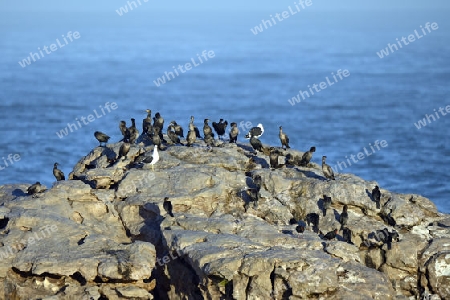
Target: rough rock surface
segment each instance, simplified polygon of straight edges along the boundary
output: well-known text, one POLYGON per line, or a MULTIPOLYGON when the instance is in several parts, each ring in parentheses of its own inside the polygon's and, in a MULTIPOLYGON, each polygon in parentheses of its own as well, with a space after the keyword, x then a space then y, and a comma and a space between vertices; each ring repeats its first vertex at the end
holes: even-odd
MULTIPOLYGON (((335 181, 326 181, 319 166, 313 163, 306 167, 285 165, 277 169, 270 169, 268 156, 259 153, 253 166, 248 160, 253 154, 248 145, 224 143, 209 150, 201 141, 191 147, 169 145, 165 151, 160 151, 160 160, 153 171, 149 165, 135 163, 136 158, 152 151, 153 146, 133 145, 126 158, 110 163, 119 151, 120 143, 95 148, 76 165, 68 180, 58 182, 44 192, 31 197, 25 193, 29 184, 4 185, 0 187, 0 275, 1 299, 358 299, 450 299, 450 216, 438 212, 431 201, 418 195, 402 195, 382 189, 381 209, 370 199, 370 192, 377 182, 369 182, 350 174, 337 174, 335 181), (345 243, 340 229, 335 240, 324 240, 305 223, 307 213, 320 214, 319 230, 324 233, 340 228, 339 216, 345 203, 348 207, 348 222, 353 244, 345 243), (385 229, 399 232, 399 241, 381 241, 375 232, 385 229), (257 174, 261 176, 262 183, 257 202, 245 190, 256 188, 251 177, 257 174), (168 196, 173 206, 174 218, 170 217, 163 208, 163 198, 168 196), (324 193, 333 199, 325 217, 322 212, 324 193), (296 232, 292 219, 307 227, 303 233, 296 232)), ((280 158, 302 156, 301 152, 289 149, 280 158)))

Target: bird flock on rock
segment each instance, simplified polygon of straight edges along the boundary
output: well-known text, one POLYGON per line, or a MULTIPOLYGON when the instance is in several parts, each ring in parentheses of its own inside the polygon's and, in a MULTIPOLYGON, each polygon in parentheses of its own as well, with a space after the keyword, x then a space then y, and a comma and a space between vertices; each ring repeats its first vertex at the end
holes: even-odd
MULTIPOLYGON (((122 136, 120 148, 116 157, 108 160, 111 164, 119 160, 125 159, 132 145, 143 142, 145 144, 152 143, 154 147, 151 155, 140 155, 135 159, 135 164, 150 164, 153 170, 160 157, 158 150, 164 151, 170 145, 193 147, 198 139, 203 139, 209 151, 214 147, 220 147, 226 142, 225 137, 227 130, 228 123, 224 118, 210 124, 209 118, 204 119, 203 124, 202 137, 198 128, 195 124, 194 116, 190 117, 187 133, 185 137, 183 128, 175 121, 171 121, 167 127, 165 137, 163 133, 165 120, 158 111, 153 117, 151 109, 145 109, 146 115, 142 122, 142 133, 136 126, 136 119, 130 118, 131 124, 128 128, 125 120, 119 121, 119 129, 122 136), (218 140, 214 138, 217 133, 218 140)), ((265 147, 259 138, 264 134, 264 126, 260 123, 256 126, 251 128, 244 137, 248 139, 254 151, 245 167, 249 172, 257 166, 257 157, 260 152, 269 157, 270 168, 275 169, 287 166, 311 167, 310 163, 316 150, 315 146, 310 147, 301 157, 283 152, 290 148, 288 135, 283 131, 283 127, 279 125, 279 138, 281 145, 281 149, 276 147, 265 147), (285 165, 279 163, 279 156, 285 156, 285 165)), ((319 230, 320 215, 314 212, 307 214, 305 220, 308 226, 312 226, 313 231, 317 233, 323 238, 329 240, 334 239, 339 231, 343 232, 342 236, 344 241, 351 243, 351 231, 347 226, 349 218, 347 205, 344 205, 338 221, 341 225, 340 229, 335 229, 325 234, 319 230)), ((253 207, 257 209, 257 204, 260 197, 260 192, 263 180, 260 174, 252 174, 253 187, 249 187, 244 191, 248 199, 245 205, 245 210, 249 210, 249 203, 253 202, 253 207)), ((326 156, 322 156, 322 170, 325 181, 336 180, 333 170, 326 162, 326 156)), ((236 144, 240 133, 236 122, 231 122, 228 134, 228 142, 236 144)), ((381 193, 379 187, 375 186, 370 195, 371 200, 376 203, 376 209, 381 209, 381 193)), ((99 131, 95 131, 94 136, 99 143, 99 147, 105 147, 111 136, 99 131)), ((332 204, 332 198, 323 194, 322 205, 322 212, 324 219, 332 204)), ((45 191, 39 181, 29 187, 27 191, 29 195, 36 195, 45 191)), ((53 174, 57 181, 65 180, 65 175, 58 167, 59 163, 54 163, 53 174)), ((163 206, 166 212, 173 218, 172 205, 166 196, 163 206)), ((389 225, 395 226, 395 221, 389 213, 381 216, 389 225)), ((297 221, 296 232, 304 233, 305 227, 297 221)))

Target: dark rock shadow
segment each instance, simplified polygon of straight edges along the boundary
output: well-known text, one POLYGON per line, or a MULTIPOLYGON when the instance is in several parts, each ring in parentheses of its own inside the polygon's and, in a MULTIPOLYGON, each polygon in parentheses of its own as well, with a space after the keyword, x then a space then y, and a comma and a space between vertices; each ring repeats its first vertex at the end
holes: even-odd
MULTIPOLYGON (((140 230, 140 235, 131 238, 135 240, 140 240, 150 242, 155 246, 156 254, 156 264, 151 276, 148 281, 152 278, 156 278, 156 287, 152 292, 155 299, 170 300, 167 292, 170 290, 171 286, 175 287, 175 292, 179 295, 184 295, 190 299, 202 299, 202 295, 199 287, 200 279, 190 265, 184 260, 184 255, 181 251, 177 252, 170 249, 164 236, 161 229, 161 223, 164 219, 158 205, 154 203, 147 203, 139 208, 139 214, 144 220, 144 225, 140 230), (164 264, 165 256, 169 257, 169 262, 164 264)), ((167 215, 168 219, 172 217, 167 215)))

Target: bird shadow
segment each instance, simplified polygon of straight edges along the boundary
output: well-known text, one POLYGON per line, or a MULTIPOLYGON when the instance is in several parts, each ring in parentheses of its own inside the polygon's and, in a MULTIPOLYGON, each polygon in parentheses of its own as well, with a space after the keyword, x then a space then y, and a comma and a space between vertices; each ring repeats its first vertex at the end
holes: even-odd
POLYGON ((251 201, 251 200, 250 196, 246 193, 245 189, 240 191, 236 195, 244 201, 244 208, 246 212, 247 208, 249 205, 251 201))
POLYGON ((342 235, 338 234, 336 234, 336 240, 343 242, 345 241, 342 235))
POLYGON ((306 222, 302 220, 299 220, 297 223, 297 224, 302 226, 306 228, 307 226, 306 222))
POLYGON ((372 196, 372 193, 367 189, 365 189, 365 191, 367 195, 371 200, 373 202, 375 202, 372 196))
POLYGON ((22 190, 20 189, 16 189, 12 191, 12 195, 17 197, 21 197, 29 195, 22 190))
POLYGON ((311 171, 304 171, 297 168, 296 168, 299 172, 303 173, 306 177, 311 178, 322 180, 325 177, 315 174, 317 173, 315 173, 311 171))
POLYGON ((104 147, 101 155, 103 156, 104 155, 106 156, 108 160, 112 160, 116 159, 116 155, 117 156, 115 152, 111 148, 105 147, 104 147))
POLYGON ((324 207, 324 198, 319 198, 319 200, 317 202, 318 207, 323 213, 324 207))
POLYGON ((244 150, 249 152, 253 152, 254 151, 253 147, 245 144, 241 144, 239 143, 236 145, 244 150))
POLYGON ((334 213, 335 220, 339 222, 340 217, 340 213, 335 209, 333 209, 333 213, 334 213))
POLYGON ((246 185, 250 188, 256 189, 257 188, 255 184, 254 183, 253 179, 251 177, 247 177, 246 180, 246 185))
POLYGON ((270 167, 266 160, 257 156, 254 156, 253 158, 256 164, 260 164, 262 167, 263 168, 268 168, 270 167))

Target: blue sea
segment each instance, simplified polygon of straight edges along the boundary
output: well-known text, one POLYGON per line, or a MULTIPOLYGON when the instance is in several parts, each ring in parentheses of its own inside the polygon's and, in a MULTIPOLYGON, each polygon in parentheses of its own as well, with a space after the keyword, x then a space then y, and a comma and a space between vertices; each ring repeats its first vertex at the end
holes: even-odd
MULTIPOLYGON (((281 125, 290 138, 291 147, 305 152, 313 145, 317 148, 313 161, 320 164, 322 155, 326 155, 328 164, 347 163, 339 172, 355 174, 367 180, 376 180, 381 187, 395 192, 421 194, 432 200, 441 212, 450 213, 448 168, 450 164, 449 126, 450 116, 444 116, 446 106, 450 105, 450 23, 447 12, 403 10, 383 11, 324 11, 309 7, 255 34, 251 31, 278 11, 267 10, 186 13, 166 11, 151 11, 137 8, 120 16, 115 11, 119 7, 112 6, 102 12, 0 13, 0 114, 2 123, 0 145, 0 184, 40 182, 50 187, 53 183, 52 166, 56 161, 67 176, 79 159, 99 144, 92 134, 98 130, 111 136, 111 143, 121 140, 118 121, 136 118, 139 130, 147 108, 161 113, 167 123, 174 119, 187 130, 190 116, 195 115, 197 125, 201 127, 204 117, 216 122, 221 118, 243 125, 238 140, 243 141, 243 127, 260 123, 264 125, 263 143, 279 146, 278 129, 281 125), (52 44, 55 50, 23 67, 18 63, 52 44), (396 41, 416 32, 423 36, 400 48, 396 41), (381 59, 377 53, 389 44, 397 44, 397 49, 381 59), (300 91, 311 91, 300 103, 289 104, 300 91), (177 74, 174 69, 193 61, 198 65, 177 74), (173 72, 173 77, 158 87, 153 81, 173 72), (427 22, 438 24, 438 29, 423 34, 427 22), (79 39, 68 39, 69 33, 79 32, 79 39), (365 151, 371 153, 360 160, 356 155, 365 151), (211 51, 215 54, 207 60, 201 55, 211 51), (105 103, 115 104, 116 109, 105 109, 105 103), (427 114, 429 119, 417 128, 418 123, 427 114), (341 78, 337 75, 345 70, 349 76, 341 78), (384 147, 375 147, 376 141, 383 142, 384 147), (325 89, 313 90, 323 82, 325 89), (20 159, 7 161, 17 153, 20 159)), ((281 4, 278 13, 288 8, 281 4)))

